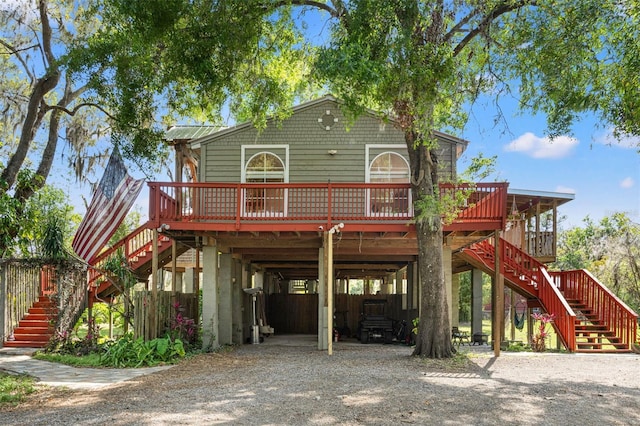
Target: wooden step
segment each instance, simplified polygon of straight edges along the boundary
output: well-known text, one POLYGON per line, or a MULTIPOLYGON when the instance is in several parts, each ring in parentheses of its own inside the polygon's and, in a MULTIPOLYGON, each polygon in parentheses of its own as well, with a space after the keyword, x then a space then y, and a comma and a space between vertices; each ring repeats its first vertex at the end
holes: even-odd
POLYGON ((19 341, 42 342, 48 342, 51 338, 53 334, 54 333, 48 334, 18 334, 14 333, 13 338, 14 336, 14 341, 19 341))
POLYGON ((3 343, 4 347, 35 348, 43 348, 47 346, 48 342, 34 341, 19 341, 16 340, 12 341, 6 341, 3 343))
POLYGON ((577 353, 584 353, 601 354, 599 353, 606 354, 612 354, 631 353, 632 351, 628 349, 584 349, 578 348, 574 351, 577 353))
POLYGON ((18 328, 44 328, 48 329, 52 324, 50 321, 32 320, 20 320, 18 323, 18 328))

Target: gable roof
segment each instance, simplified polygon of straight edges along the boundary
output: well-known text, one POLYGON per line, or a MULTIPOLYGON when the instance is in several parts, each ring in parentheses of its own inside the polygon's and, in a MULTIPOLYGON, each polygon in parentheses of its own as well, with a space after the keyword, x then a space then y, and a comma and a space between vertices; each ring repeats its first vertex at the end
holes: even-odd
MULTIPOLYGON (((226 127, 199 137, 193 138, 191 143, 192 149, 199 149, 202 143, 206 143, 230 133, 244 129, 253 125, 251 122, 244 122, 234 126, 226 127)), ((336 103, 343 106, 344 102, 330 94, 328 94, 319 98, 296 105, 292 109, 292 115, 293 115, 306 109, 315 107, 324 103, 329 102, 336 103)), ((469 141, 438 131, 434 131, 435 135, 441 139, 458 145, 457 154, 458 158, 468 145, 469 141)), ((366 107, 365 114, 379 119, 382 118, 381 113, 366 107)), ((384 117, 392 122, 396 122, 395 118, 389 116, 384 117)), ((269 118, 267 122, 273 122, 275 118, 269 118)))
POLYGON ((177 141, 181 141, 197 139, 214 133, 219 131, 224 128, 220 126, 202 125, 173 125, 165 133, 164 140, 170 143, 177 141))

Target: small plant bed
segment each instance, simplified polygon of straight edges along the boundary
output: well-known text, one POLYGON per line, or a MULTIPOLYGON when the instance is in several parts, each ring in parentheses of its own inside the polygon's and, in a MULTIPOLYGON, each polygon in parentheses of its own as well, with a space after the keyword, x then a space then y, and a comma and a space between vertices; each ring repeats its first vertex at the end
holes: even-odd
MULTIPOLYGON (((173 339, 169 336, 155 339, 146 342, 141 338, 134 339, 132 334, 127 334, 116 340, 97 344, 89 351, 83 350, 73 350, 73 344, 56 349, 48 349, 34 353, 34 358, 53 362, 57 362, 78 367, 93 367, 130 368, 147 367, 175 363, 188 355, 187 349, 181 339, 173 339)), ((188 353, 195 353, 193 349, 188 353)))

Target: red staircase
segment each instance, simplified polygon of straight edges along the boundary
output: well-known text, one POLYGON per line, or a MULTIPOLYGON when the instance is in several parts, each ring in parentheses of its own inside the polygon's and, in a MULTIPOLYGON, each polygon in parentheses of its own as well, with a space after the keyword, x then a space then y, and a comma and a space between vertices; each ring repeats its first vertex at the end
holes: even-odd
MULTIPOLYGON (((574 352, 629 352, 636 341, 637 314, 627 306, 602 284, 586 271, 548 272, 545 265, 505 240, 500 238, 499 245, 500 267, 507 286, 531 300, 535 300, 546 312, 555 314, 553 326, 567 350, 574 352)), ((490 239, 469 246, 461 251, 468 263, 492 275, 495 269, 495 248, 490 239)))
MULTIPOLYGON (((90 294, 98 301, 105 300, 119 293, 119 289, 115 288, 110 281, 106 279, 102 271, 104 266, 111 257, 124 255, 131 269, 140 280, 146 280, 152 271, 153 237, 153 231, 148 223, 139 227, 113 246, 96 257, 89 272, 89 288, 92 290, 90 294)), ((172 259, 172 246, 175 242, 165 235, 160 234, 158 240, 158 259, 161 266, 172 259)), ((178 245, 177 256, 187 251, 188 247, 178 245)))
POLYGON ((19 321, 18 327, 15 328, 13 334, 8 340, 4 342, 4 347, 20 347, 41 348, 47 345, 54 332, 54 325, 57 318, 57 309, 48 296, 40 296, 39 300, 32 306, 22 320, 19 321))
POLYGON ((576 352, 630 352, 632 345, 637 341, 637 314, 587 271, 583 270, 550 272, 555 284, 560 290, 576 314, 575 338, 576 342, 576 352))
MULTIPOLYGON (((146 280, 151 272, 153 240, 153 233, 146 223, 135 230, 113 246, 99 255, 92 264, 93 268, 89 268, 89 276, 88 285, 91 290, 90 294, 94 302, 107 300, 114 295, 119 293, 119 289, 115 288, 110 281, 105 278, 101 268, 112 256, 119 256, 123 253, 130 267, 139 279, 146 280)), ((41 348, 46 346, 53 335, 58 312, 48 296, 40 296, 14 330, 13 334, 2 344, 7 347, 22 347, 41 348)), ((159 253, 159 264, 162 265, 171 260, 173 240, 164 235, 160 235, 158 243, 159 253)), ((176 255, 184 253, 188 248, 180 245, 176 255)))

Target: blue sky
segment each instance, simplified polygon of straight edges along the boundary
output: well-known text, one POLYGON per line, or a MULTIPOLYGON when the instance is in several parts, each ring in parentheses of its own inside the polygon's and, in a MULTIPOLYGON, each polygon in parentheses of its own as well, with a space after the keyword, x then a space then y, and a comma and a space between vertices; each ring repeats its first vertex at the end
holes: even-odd
POLYGON ((608 129, 602 126, 592 117, 586 116, 574 125, 573 134, 559 137, 552 141, 545 137, 546 122, 544 116, 516 115, 512 105, 507 101, 500 103, 507 124, 493 125, 497 109, 475 105, 466 129, 460 136, 470 142, 458 169, 464 169, 469 159, 481 153, 486 157, 497 155, 496 173, 491 179, 510 182, 510 188, 571 193, 575 194, 575 199, 560 207, 560 214, 566 216, 563 228, 582 225, 583 219, 587 216, 596 221, 615 212, 626 212, 636 223, 640 223, 640 156, 637 138, 618 141, 613 140, 608 129))

